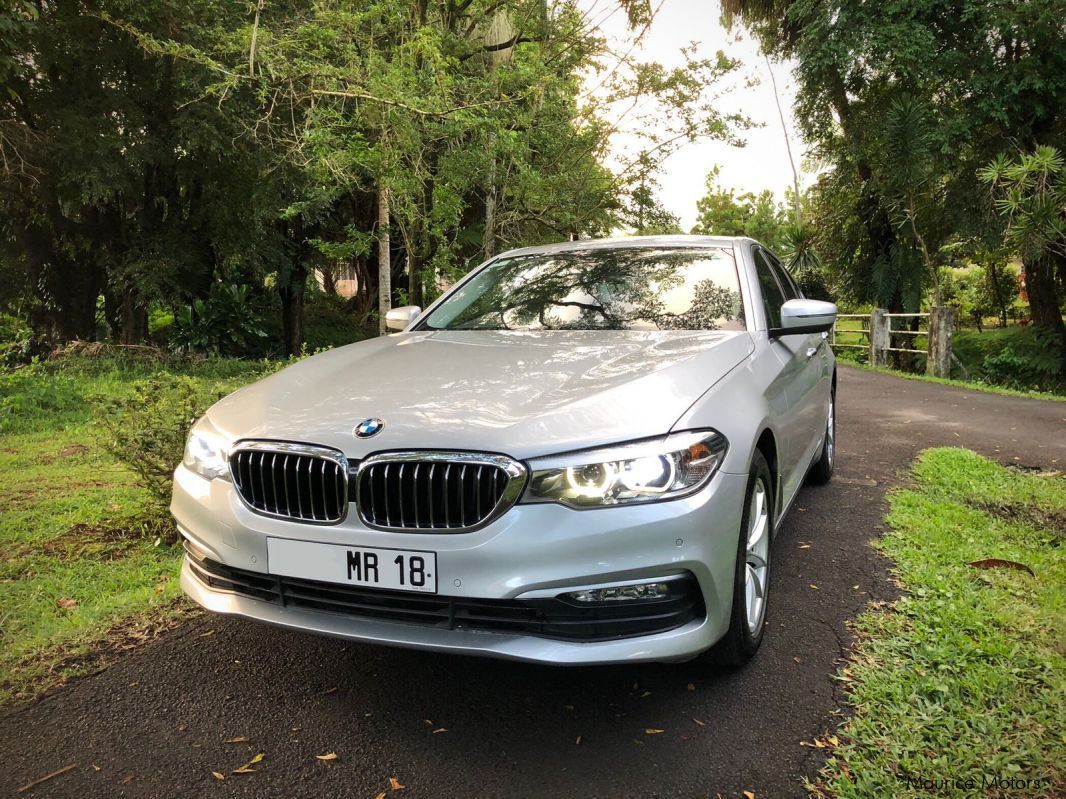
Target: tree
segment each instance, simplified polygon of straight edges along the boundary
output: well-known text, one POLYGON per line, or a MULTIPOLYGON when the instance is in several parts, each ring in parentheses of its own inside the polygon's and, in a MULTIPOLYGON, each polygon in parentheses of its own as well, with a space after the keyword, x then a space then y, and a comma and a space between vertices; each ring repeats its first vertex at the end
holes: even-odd
POLYGON ((147 305, 156 300, 176 308, 208 293, 216 278, 239 283, 260 275, 265 261, 279 258, 285 240, 273 226, 277 208, 284 206, 279 182, 264 176, 266 161, 230 116, 203 97, 214 76, 203 66, 182 56, 147 52, 136 36, 106 20, 114 14, 159 38, 175 42, 175 50, 212 41, 226 23, 237 24, 218 0, 175 0, 166 15, 151 4, 106 0, 88 14, 79 3, 36 3, 33 15, 23 15, 19 35, 3 39, 3 89, 0 93, 0 116, 9 168, 0 172, 0 242, 5 285, 20 294, 38 331, 64 338, 96 338, 99 297, 104 297, 104 321, 121 341, 134 342, 145 334, 147 305))
POLYGON ((1028 295, 1034 325, 1052 335, 1059 341, 1066 359, 1066 332, 1057 287, 1066 275, 1066 171, 1063 157, 1057 148, 1042 146, 1029 153, 1022 153, 1015 159, 1001 154, 980 172, 980 177, 990 188, 994 195, 996 208, 1006 220, 1005 242, 1022 257, 1026 291, 1028 295))
POLYGON ((901 5, 846 0, 829 4, 816 0, 725 0, 726 20, 748 25, 770 55, 795 59, 798 90, 795 115, 815 157, 828 166, 812 191, 819 251, 835 254, 829 266, 849 299, 887 304, 891 308, 914 307, 936 274, 937 242, 978 237, 994 247, 1001 231, 985 212, 976 181, 976 170, 1014 141, 1029 149, 1041 144, 1061 145, 1064 132, 1060 114, 1066 100, 1066 51, 1062 47, 1062 0, 1030 0, 1024 3, 990 3, 985 0, 961 0, 946 7, 940 0, 907 0, 901 5), (909 97, 923 124, 909 144, 916 160, 892 158, 893 137, 886 128, 895 105, 897 118, 905 117, 899 104, 909 97), (904 175, 897 170, 914 165, 921 168, 904 175))
POLYGON ((637 185, 631 192, 623 214, 624 221, 630 225, 635 235, 657 235, 682 233, 680 218, 666 209, 657 198, 661 187, 653 172, 653 164, 645 162, 637 185))
POLYGON ((725 189, 719 183, 719 169, 716 165, 706 177, 706 194, 697 201, 697 220, 692 230, 693 234, 729 236, 749 236, 756 239, 774 251, 780 251, 782 247, 782 226, 785 220, 785 213, 768 189, 757 195, 748 192, 738 196, 732 189, 725 189))
POLYGON ((984 304, 999 317, 1001 327, 1006 327, 1010 310, 1018 298, 1020 287, 1017 273, 1011 269, 1006 256, 1002 251, 980 250, 974 258, 980 269, 980 291, 984 304))

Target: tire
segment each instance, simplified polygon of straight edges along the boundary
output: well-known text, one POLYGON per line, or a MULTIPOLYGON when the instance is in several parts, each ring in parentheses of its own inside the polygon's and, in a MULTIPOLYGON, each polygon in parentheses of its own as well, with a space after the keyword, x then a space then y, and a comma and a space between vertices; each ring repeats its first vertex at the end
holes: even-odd
POLYGON ((720 641, 704 655, 705 661, 719 665, 740 666, 748 662, 757 651, 765 634, 768 591, 770 584, 770 544, 773 536, 774 496, 772 476, 768 465, 761 452, 756 451, 750 468, 739 535, 729 629, 720 641), (756 599, 760 600, 758 607, 750 606, 756 599))
POLYGON ((814 485, 823 485, 829 482, 833 474, 835 466, 836 417, 835 410, 835 390, 831 395, 830 409, 827 420, 826 431, 821 451, 818 459, 808 472, 807 481, 814 485))

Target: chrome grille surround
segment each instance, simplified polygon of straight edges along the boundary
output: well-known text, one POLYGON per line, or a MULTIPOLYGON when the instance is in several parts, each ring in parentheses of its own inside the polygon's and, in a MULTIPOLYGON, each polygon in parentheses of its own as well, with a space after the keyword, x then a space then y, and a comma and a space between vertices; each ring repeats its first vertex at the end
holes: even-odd
POLYGON ((361 520, 370 528, 389 531, 420 531, 450 533, 469 532, 483 527, 507 511, 519 498, 526 482, 527 470, 523 464, 507 456, 459 451, 414 450, 377 453, 359 463, 356 481, 356 502, 361 520))
POLYGON ((242 503, 250 510, 261 515, 311 524, 328 525, 339 524, 347 516, 349 487, 349 463, 343 452, 330 448, 294 442, 263 440, 243 440, 235 443, 229 452, 230 475, 242 503))

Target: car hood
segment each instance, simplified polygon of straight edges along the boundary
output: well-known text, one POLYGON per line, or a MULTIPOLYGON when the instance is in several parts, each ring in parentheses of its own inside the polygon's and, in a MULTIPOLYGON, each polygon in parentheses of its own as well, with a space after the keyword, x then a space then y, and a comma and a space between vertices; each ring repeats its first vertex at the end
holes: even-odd
POLYGON ((209 410, 209 420, 221 434, 233 439, 268 438, 332 446, 355 458, 377 451, 397 449, 458 449, 502 453, 521 458, 665 434, 692 403, 753 350, 748 333, 728 331, 537 331, 415 331, 357 343, 309 358, 226 397, 209 410), (359 439, 352 434, 356 424, 372 416, 385 421, 383 430, 373 438, 359 439))

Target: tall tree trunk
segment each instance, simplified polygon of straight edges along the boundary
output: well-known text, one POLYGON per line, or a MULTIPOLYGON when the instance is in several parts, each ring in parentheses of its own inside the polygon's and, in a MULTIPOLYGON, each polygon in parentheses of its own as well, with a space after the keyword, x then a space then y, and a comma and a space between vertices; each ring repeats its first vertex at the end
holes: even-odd
POLYGON ((1053 334, 1062 344, 1064 356, 1066 353, 1066 329, 1060 309, 1055 273, 1055 262, 1050 256, 1034 261, 1023 261, 1026 292, 1032 315, 1032 321, 1035 327, 1053 334))
POLYGON ((121 297, 121 309, 120 342, 126 345, 137 344, 144 340, 147 334, 147 311, 136 292, 127 287, 121 297))
POLYGON ((491 151, 485 195, 485 217, 483 239, 483 260, 487 261, 495 255, 496 245, 497 175, 497 164, 495 150, 496 137, 494 131, 490 136, 489 146, 491 151))
POLYGON ((379 335, 387 334, 386 315, 391 306, 391 269, 389 223, 389 191, 387 187, 380 187, 378 193, 378 213, 377 217, 378 231, 378 278, 379 282, 378 291, 379 335))
POLYGON ((296 258, 289 268, 286 280, 278 284, 279 294, 282 306, 283 346, 286 355, 294 356, 301 354, 303 343, 303 332, 302 328, 306 282, 308 274, 307 264, 303 257, 303 248, 300 247, 296 258))
POLYGON ((793 177, 794 197, 794 221, 797 226, 802 225, 802 212, 799 175, 791 149, 790 139, 779 96, 776 81, 768 54, 765 58, 767 68, 770 78, 786 148, 786 152, 789 160, 793 177))

